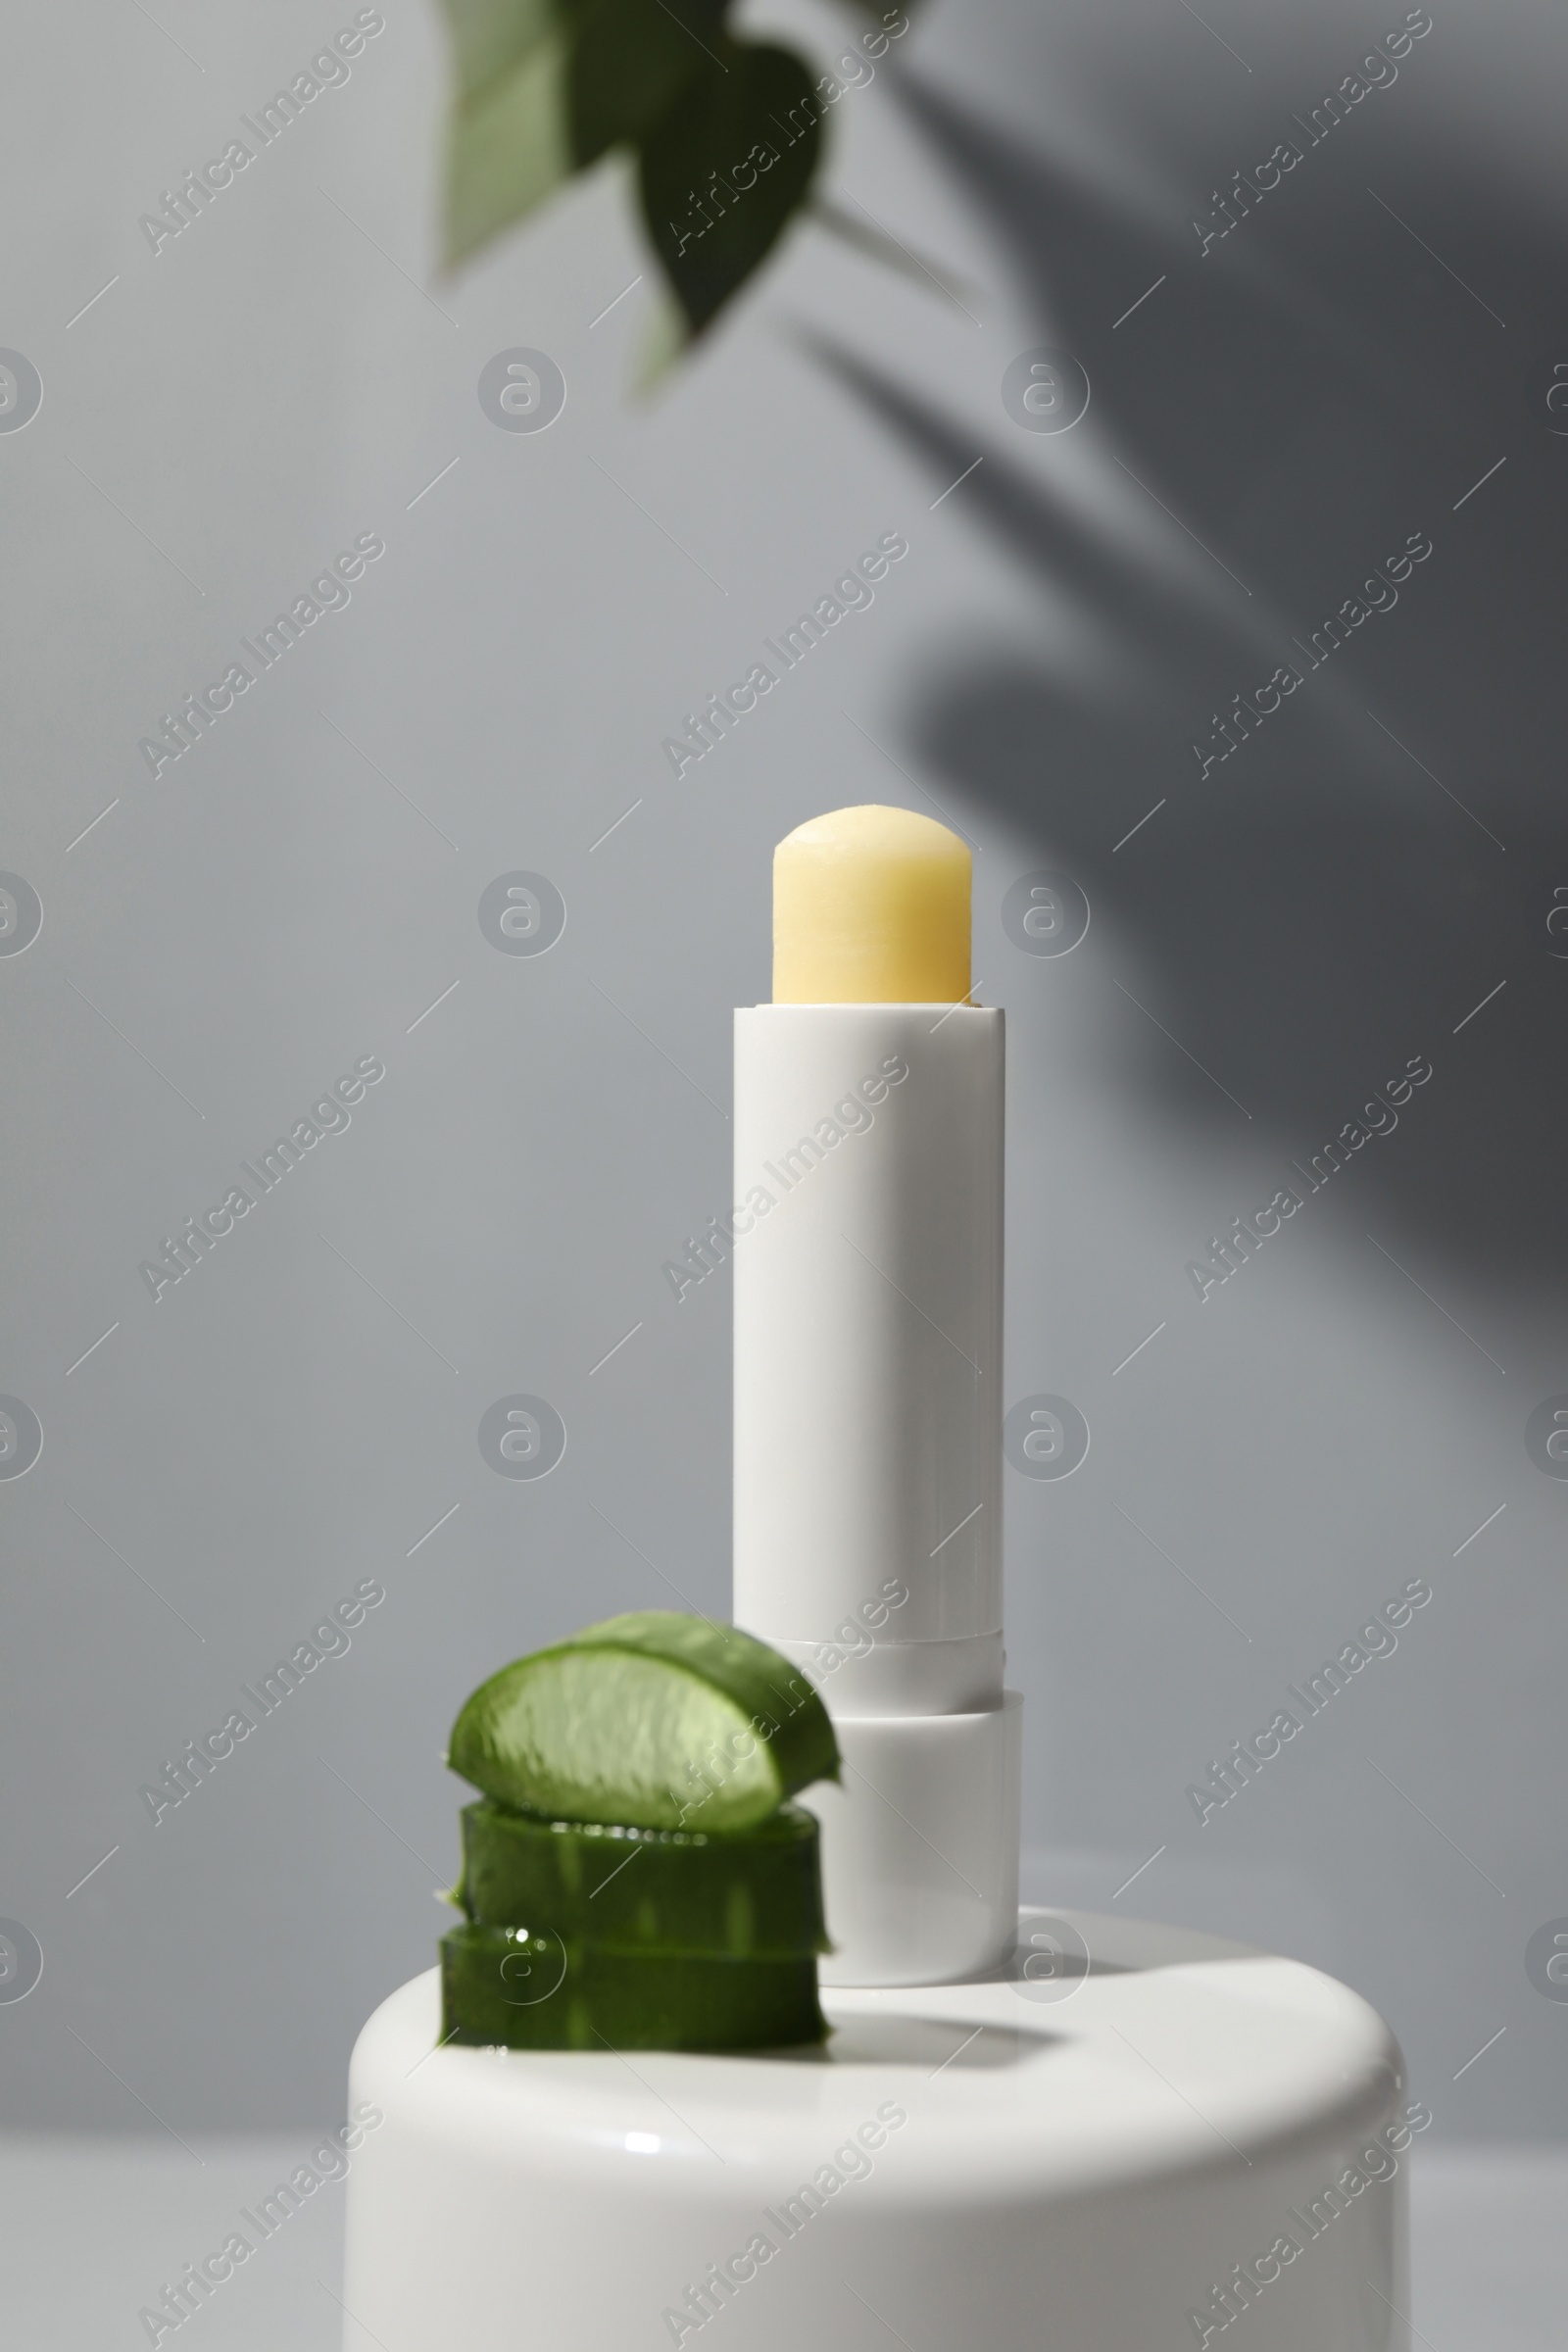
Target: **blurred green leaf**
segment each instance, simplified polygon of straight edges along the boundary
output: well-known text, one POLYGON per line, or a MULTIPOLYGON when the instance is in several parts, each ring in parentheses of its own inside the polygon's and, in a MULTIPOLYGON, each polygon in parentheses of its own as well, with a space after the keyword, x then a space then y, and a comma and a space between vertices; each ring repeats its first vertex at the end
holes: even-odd
POLYGON ((446 203, 446 257, 449 264, 461 260, 545 200, 575 168, 565 104, 570 30, 558 23, 507 71, 484 85, 455 112, 449 138, 446 203))
POLYGON ((579 165, 587 166, 615 144, 637 141, 653 129, 694 76, 707 70, 724 37, 718 27, 722 5, 693 5, 693 0, 674 0, 674 7, 657 0, 597 0, 579 11, 579 28, 571 53, 569 107, 572 139, 579 165))
POLYGON ((660 390, 690 348, 690 331, 686 318, 669 289, 660 281, 654 282, 634 362, 631 386, 639 396, 648 397, 660 390))
POLYGON ((676 0, 680 17, 662 0, 443 0, 454 44, 459 88, 448 150, 446 251, 449 263, 463 259, 551 195, 572 172, 585 169, 614 145, 634 142, 653 126, 694 74, 709 70, 721 0, 676 0))
POLYGON ((460 107, 479 95, 553 34, 564 12, 557 0, 440 0, 451 37, 456 73, 456 96, 460 107))
POLYGON ((716 58, 692 78, 641 143, 641 196, 648 231, 693 336, 700 334, 765 257, 807 197, 821 155, 821 109, 810 73, 793 54, 771 45, 740 45, 724 39, 716 58))
MULTIPOLYGON (((843 94, 829 74, 816 83, 805 62, 779 46, 736 41, 723 28, 730 0, 439 0, 453 43, 456 90, 447 160, 446 254, 449 265, 468 257, 615 147, 636 150, 644 221, 671 294, 648 366, 656 372, 704 330, 769 254, 787 225, 806 207, 821 159, 826 102, 843 94)), ((908 28, 907 14, 885 0, 850 0, 873 27, 860 37, 868 55, 879 55, 908 28)), ((826 222, 857 244, 942 283, 924 263, 829 212, 826 222)))

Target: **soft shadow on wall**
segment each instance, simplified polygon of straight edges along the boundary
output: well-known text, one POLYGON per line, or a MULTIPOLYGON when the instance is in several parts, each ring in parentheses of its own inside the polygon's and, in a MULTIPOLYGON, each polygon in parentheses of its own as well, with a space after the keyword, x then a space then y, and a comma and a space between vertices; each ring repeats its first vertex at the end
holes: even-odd
MULTIPOLYGON (((1378 1211, 1424 1255, 1535 1308, 1562 1289, 1568 1255, 1554 1082, 1568 943, 1568 833, 1562 817, 1559 636, 1568 510, 1568 418, 1546 405, 1568 332, 1556 330, 1568 239, 1476 154, 1394 127, 1373 149, 1350 122, 1322 137, 1271 198, 1204 251, 1187 218, 1151 220, 909 74, 900 93, 936 154, 983 217, 1039 321, 1038 343, 1070 351, 1089 374, 1098 513, 1051 463, 1067 441, 1017 429, 996 390, 990 437, 840 341, 811 338, 821 362, 947 483, 984 457, 961 492, 970 518, 1098 641, 1102 659, 969 655, 924 670, 906 739, 918 761, 1035 839, 1142 948, 1153 1012, 1252 1113, 1248 1135, 1298 1154, 1336 1133, 1366 1090, 1425 1054, 1441 1074, 1421 1102, 1422 1150, 1375 1154, 1378 1211), (1300 678, 1261 720, 1255 711, 1282 663, 1300 678), (1431 253, 1368 190, 1381 173, 1431 253), (1348 599, 1375 600, 1375 612, 1325 633, 1348 599), (1116 325, 1114 300, 1166 280, 1116 325), (1152 559, 1134 537, 1152 523, 1168 543, 1152 559), (1385 560, 1431 541, 1404 577, 1385 560)), ((1235 1104, 1177 1054, 1105 1074, 1170 1122, 1235 1136, 1235 1104)))

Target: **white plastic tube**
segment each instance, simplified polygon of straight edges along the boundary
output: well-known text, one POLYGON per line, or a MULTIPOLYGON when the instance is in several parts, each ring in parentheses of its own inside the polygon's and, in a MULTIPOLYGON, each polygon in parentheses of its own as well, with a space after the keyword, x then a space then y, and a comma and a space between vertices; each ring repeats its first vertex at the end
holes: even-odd
POLYGON ((845 1788, 808 1795, 822 1815, 832 1982, 875 1984, 951 1979, 990 1967, 1012 1942, 1016 1901, 1016 1710, 1003 1710, 1001 1498, 1004 1014, 993 1008, 878 1004, 759 1005, 735 1015, 735 1621, 800 1661, 824 1693, 846 1760, 845 1788))

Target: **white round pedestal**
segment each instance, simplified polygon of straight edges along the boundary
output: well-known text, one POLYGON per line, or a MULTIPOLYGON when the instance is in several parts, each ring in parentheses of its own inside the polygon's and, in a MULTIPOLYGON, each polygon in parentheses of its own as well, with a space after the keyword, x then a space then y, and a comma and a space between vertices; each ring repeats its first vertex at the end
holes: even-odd
POLYGON ((353 2056, 349 2103, 376 2108, 347 2183, 346 2352, 636 2352, 684 2343, 743 2352, 855 2352, 901 2341, 913 2352, 1149 2352, 1232 2341, 1252 2352, 1407 2352, 1403 2064, 1386 2026, 1356 1994, 1307 1967, 1205 1936, 1123 1920, 1024 1911, 1015 1973, 973 1984, 827 1993, 834 2034, 824 2049, 740 2057, 440 2049, 435 1971, 394 1992, 365 2027, 353 2056), (1056 1955, 1088 1946, 1090 1967, 1056 1955))

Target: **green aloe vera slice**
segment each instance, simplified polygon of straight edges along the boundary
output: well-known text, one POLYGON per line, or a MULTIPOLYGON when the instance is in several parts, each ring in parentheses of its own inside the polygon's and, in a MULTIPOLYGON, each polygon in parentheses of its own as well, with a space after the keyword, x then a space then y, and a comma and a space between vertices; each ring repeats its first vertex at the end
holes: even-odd
POLYGON ((828 1949, 823 1927, 817 1823, 808 1811, 786 1804, 750 1832, 717 1838, 706 1833, 551 1822, 480 1801, 463 1810, 464 1870, 459 1898, 473 1921, 542 1931, 629 1951, 736 1957, 805 1957, 828 1949))
POLYGON ((443 2040, 533 2050, 657 2049, 702 2051, 772 2048, 821 2040, 826 2031, 817 1996, 813 1957, 749 1959, 624 1952, 515 1928, 473 1924, 450 1932, 442 1940, 443 2040))
POLYGON ((454 1725, 448 1761, 452 1769, 500 1803, 555 1819, 655 1829, 695 1829, 722 1836, 754 1827, 790 1796, 818 1779, 838 1779, 839 1759, 831 1725, 818 1693, 791 1662, 746 1634, 675 1612, 650 1611, 616 1617, 507 1666, 472 1692, 454 1725))

